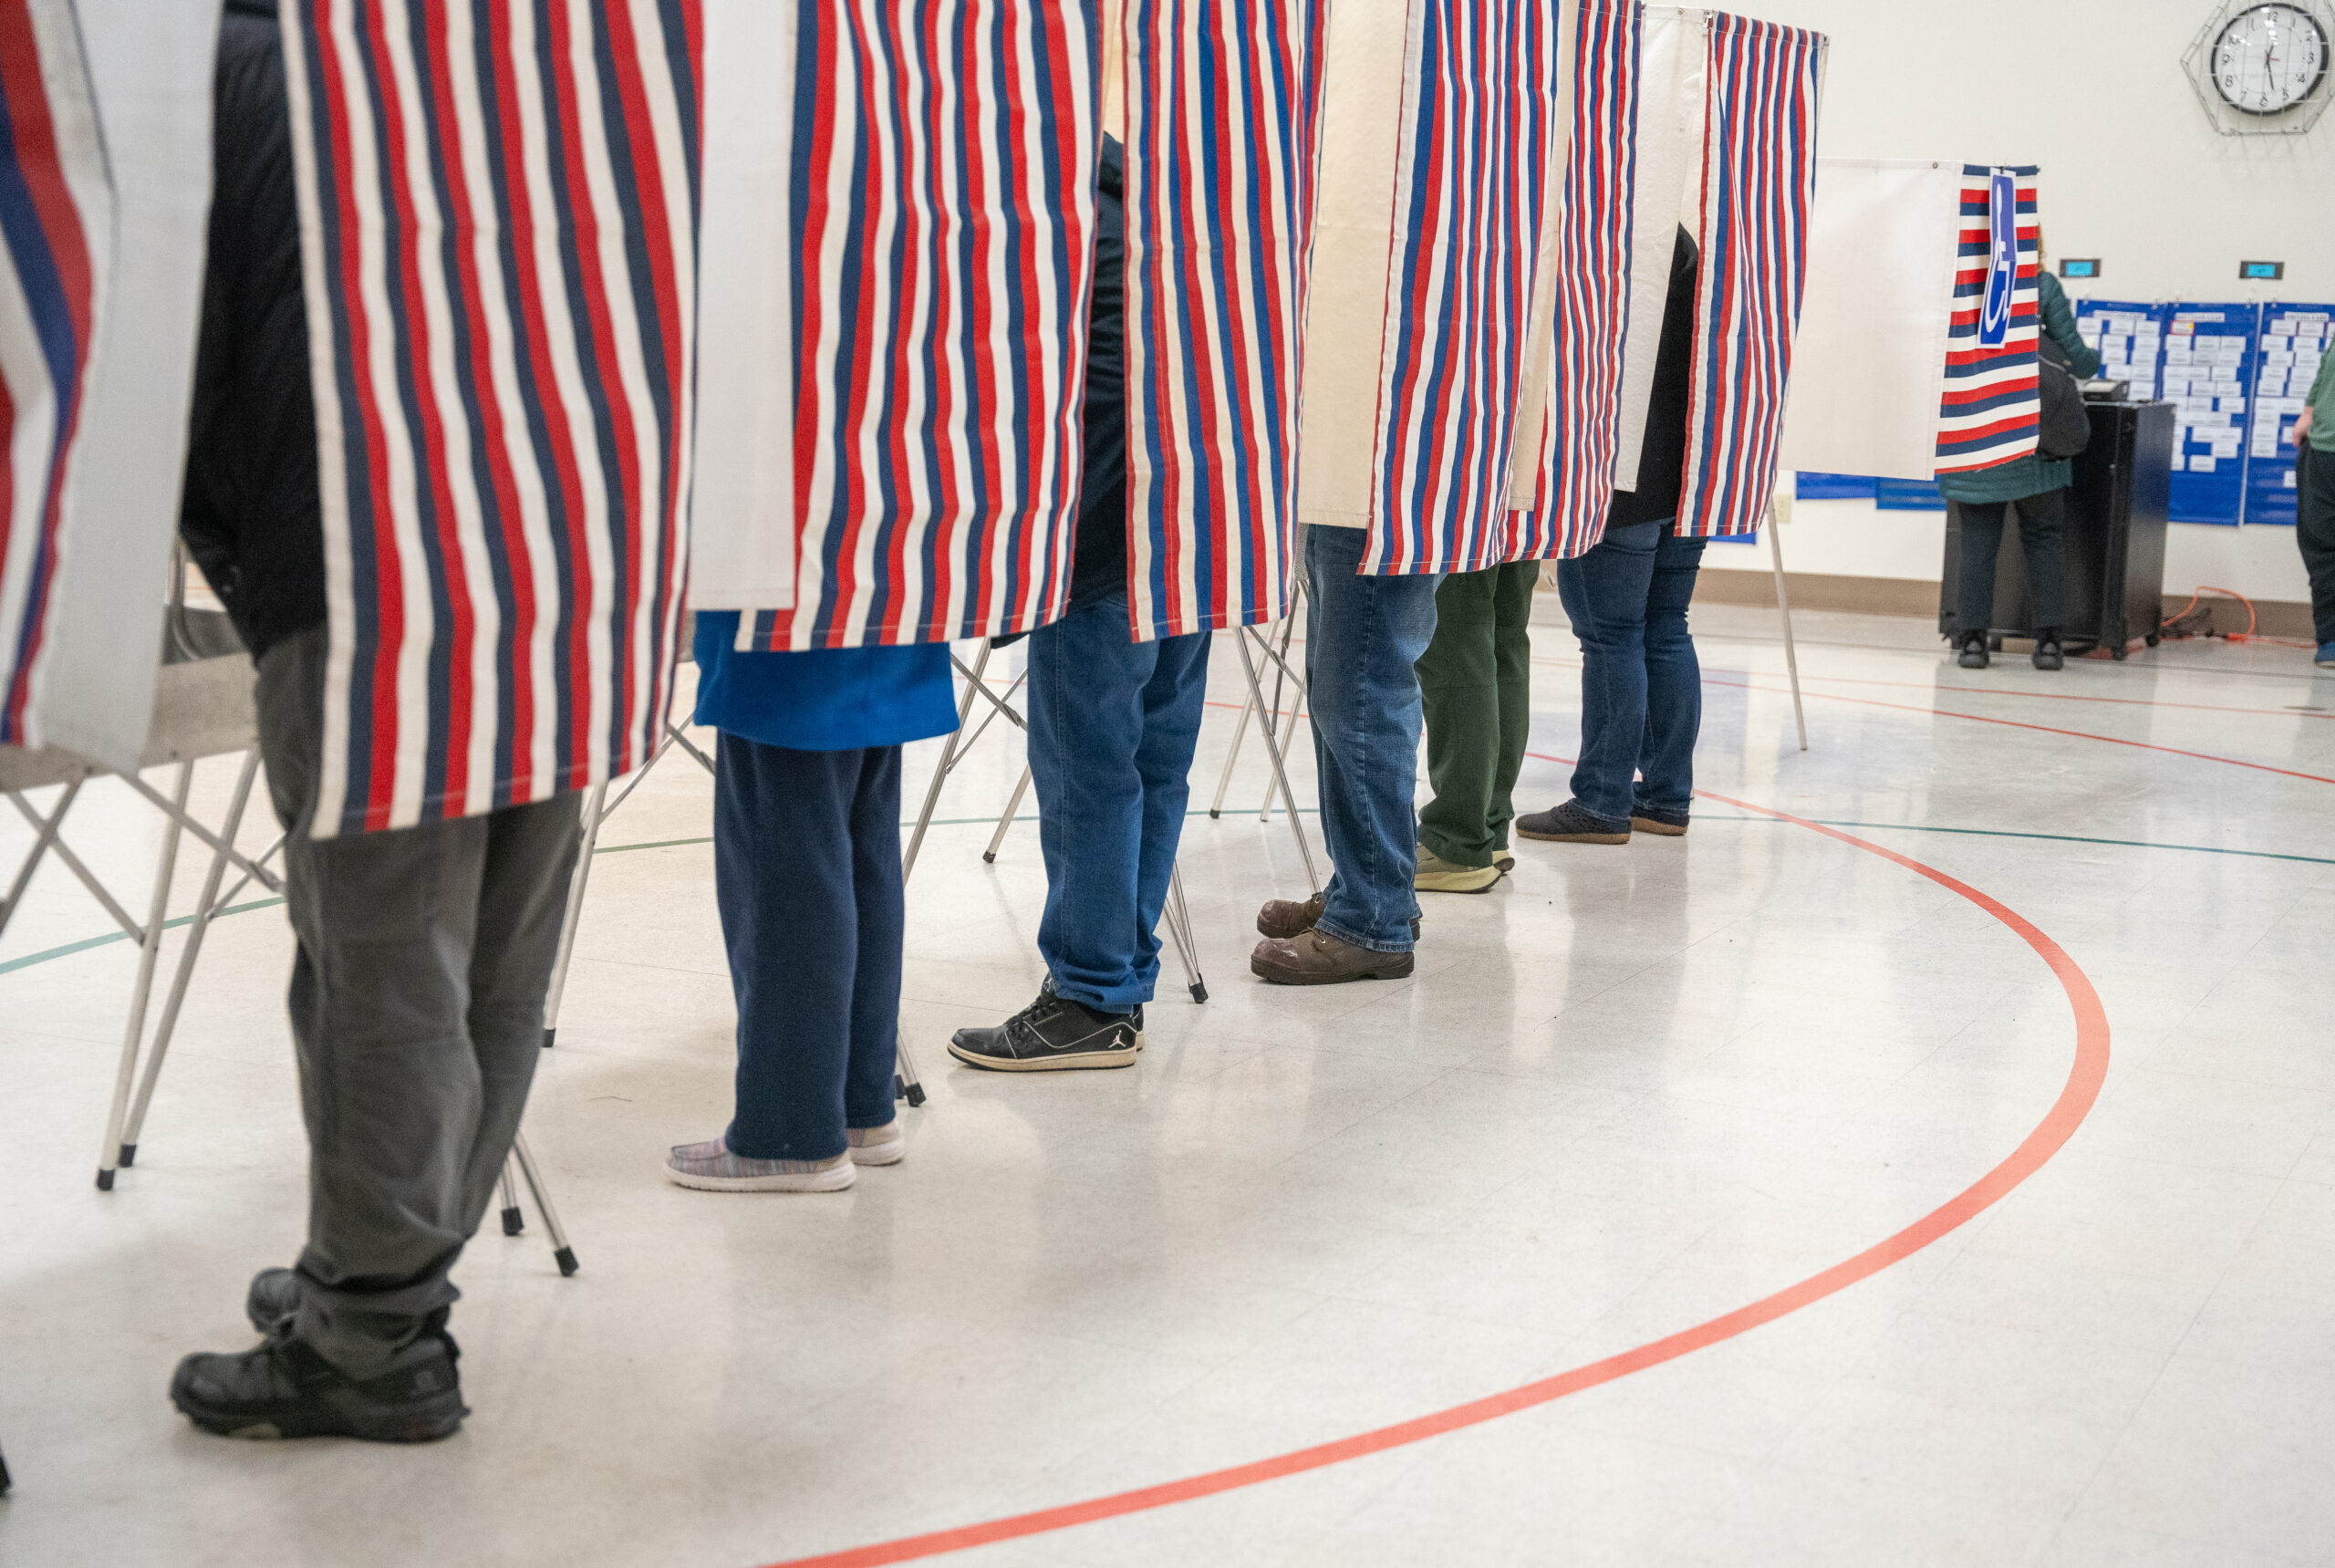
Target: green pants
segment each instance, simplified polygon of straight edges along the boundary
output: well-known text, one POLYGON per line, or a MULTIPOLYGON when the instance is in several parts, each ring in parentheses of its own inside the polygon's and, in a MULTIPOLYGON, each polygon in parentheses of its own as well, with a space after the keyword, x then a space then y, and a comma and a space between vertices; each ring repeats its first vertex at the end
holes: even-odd
POLYGON ((1435 798, 1419 813, 1419 842, 1443 860, 1469 868, 1489 866, 1509 845, 1513 791, 1527 745, 1530 717, 1530 616, 1540 563, 1526 562, 1448 576, 1437 593, 1437 633, 1417 665, 1425 709, 1429 774, 1435 798))

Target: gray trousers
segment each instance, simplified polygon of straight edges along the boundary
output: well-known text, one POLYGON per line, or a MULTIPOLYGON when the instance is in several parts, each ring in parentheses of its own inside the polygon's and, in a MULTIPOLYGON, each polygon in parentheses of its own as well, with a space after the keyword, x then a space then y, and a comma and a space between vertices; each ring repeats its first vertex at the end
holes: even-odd
POLYGON ((259 735, 274 805, 286 830, 287 907, 298 944, 288 996, 310 1151, 308 1240, 296 1265, 304 1293, 295 1332, 343 1371, 360 1377, 379 1369, 459 1295, 447 1275, 483 1214, 515 1135, 541 1048, 545 999, 580 836, 580 812, 573 795, 467 819, 319 841, 309 836, 319 778, 327 634, 320 627, 272 648, 258 666, 259 735))

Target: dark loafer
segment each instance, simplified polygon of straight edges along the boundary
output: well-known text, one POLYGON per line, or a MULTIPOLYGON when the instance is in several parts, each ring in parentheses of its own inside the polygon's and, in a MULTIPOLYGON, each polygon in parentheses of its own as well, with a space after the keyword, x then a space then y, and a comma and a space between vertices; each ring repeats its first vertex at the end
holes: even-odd
POLYGON ((1252 953, 1251 972, 1270 983, 1291 985, 1333 984, 1368 979, 1401 979, 1412 975, 1415 961, 1412 951, 1385 952, 1356 947, 1314 929, 1289 940, 1269 940, 1259 944, 1252 953))
POLYGON ((1537 841, 1609 845, 1626 845, 1630 839, 1631 822, 1626 817, 1616 822, 1593 815, 1573 799, 1557 807, 1517 818, 1512 827, 1519 836, 1537 841))

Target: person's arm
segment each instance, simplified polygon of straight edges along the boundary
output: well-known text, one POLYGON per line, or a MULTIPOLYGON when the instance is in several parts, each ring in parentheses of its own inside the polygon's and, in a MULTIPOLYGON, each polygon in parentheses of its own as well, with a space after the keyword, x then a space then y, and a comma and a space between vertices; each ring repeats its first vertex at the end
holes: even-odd
POLYGON ((2317 412, 2322 404, 2335 403, 2335 351, 2324 356, 2311 388, 2305 400, 2303 410, 2293 430, 2293 438, 2299 450, 2303 445, 2314 422, 2317 412))
POLYGON ((2056 276, 2047 273, 2038 278, 2042 328, 2069 357, 2070 372, 2079 379, 2089 379, 2098 375, 2102 362, 2097 351, 2082 338, 2072 309, 2056 276))

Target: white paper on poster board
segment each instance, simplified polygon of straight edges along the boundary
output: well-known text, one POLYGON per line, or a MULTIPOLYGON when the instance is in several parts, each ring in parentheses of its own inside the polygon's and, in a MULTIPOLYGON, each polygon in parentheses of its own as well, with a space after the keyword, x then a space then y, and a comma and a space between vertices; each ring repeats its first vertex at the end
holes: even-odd
POLYGON ((1367 528, 1372 515, 1389 275, 1394 254, 1394 203, 1406 67, 1415 26, 1425 25, 1407 0, 1341 0, 1330 9, 1326 36, 1316 226, 1305 335, 1305 398, 1299 479, 1300 523, 1367 528))
POLYGON ((796 5, 788 0, 709 0, 705 10, 703 212, 700 246, 700 335, 690 604, 693 609, 791 609, 795 602, 798 524, 794 503, 794 367, 791 296, 792 221, 787 177, 791 163, 796 5))
POLYGON ((158 674, 171 545, 180 510, 210 207, 213 64, 221 11, 218 0, 76 0, 81 36, 106 144, 114 192, 113 258, 105 309, 96 327, 78 445, 99 458, 80 466, 62 526, 45 650, 33 677, 27 719, 31 737, 127 772, 143 761, 158 674))
POLYGON ((1636 155, 1631 288, 1619 402, 1614 489, 1634 492, 1649 413, 1677 230, 1690 212, 1697 221, 1707 77, 1707 12, 1651 5, 1645 10, 1636 155))
POLYGON ((1959 239, 1960 161, 1843 160, 1820 159, 1811 224, 1808 279, 1781 448, 1785 468, 1926 482, 1935 475, 1959 239))

